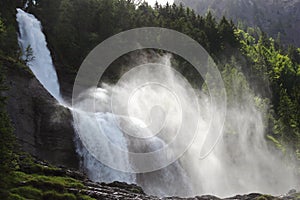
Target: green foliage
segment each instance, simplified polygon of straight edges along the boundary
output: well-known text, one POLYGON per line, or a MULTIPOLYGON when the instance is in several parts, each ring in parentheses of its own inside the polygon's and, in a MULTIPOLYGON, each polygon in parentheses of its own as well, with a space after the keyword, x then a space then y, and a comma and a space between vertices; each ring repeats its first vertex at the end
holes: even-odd
POLYGON ((222 73, 223 81, 224 81, 227 95, 228 101, 229 106, 239 106, 243 104, 245 102, 249 101, 248 97, 249 95, 248 94, 253 93, 246 78, 243 73, 239 68, 237 61, 233 58, 232 58, 230 62, 224 66, 222 73), (247 95, 243 95, 243 94, 247 94, 247 95), (234 105, 230 104, 234 103, 234 105))
POLYGON ((23 187, 14 188, 11 190, 9 191, 13 194, 18 195, 21 197, 28 199, 41 199, 42 195, 42 191, 38 189, 34 188, 31 186, 21 186, 23 187))
MULTIPOLYGON (((296 152, 300 149, 300 97, 299 93, 300 89, 299 60, 299 51, 293 47, 289 47, 287 51, 283 49, 271 38, 270 39, 265 35, 259 32, 252 32, 252 35, 241 30, 237 30, 236 34, 239 39, 242 46, 242 51, 251 64, 250 66, 250 70, 255 77, 260 77, 262 83, 266 86, 272 89, 271 103, 273 106, 269 113, 269 122, 272 126, 269 130, 268 137, 277 147, 284 150, 288 146, 296 152), (257 40, 253 35, 259 35, 257 40)), ((297 157, 296 153, 293 157, 297 157)))
POLYGON ((18 170, 19 170, 28 174, 37 174, 49 176, 59 176, 63 175, 63 171, 59 168, 58 168, 51 166, 45 166, 38 163, 27 153, 20 152, 19 155, 18 166, 18 170))
POLYGON ((6 33, 5 32, 5 27, 3 22, 1 18, 0 19, 0 34, 6 33))
POLYGON ((267 138, 273 142, 276 146, 276 147, 284 152, 285 152, 285 149, 279 141, 272 136, 271 135, 267 135, 267 138))
POLYGON ((230 44, 235 47, 238 46, 238 43, 234 33, 235 27, 232 21, 228 22, 226 18, 224 17, 223 17, 218 26, 218 30, 221 37, 222 48, 225 48, 226 43, 230 44))
POLYGON ((28 174, 16 172, 14 175, 15 175, 15 183, 16 183, 21 180, 26 182, 28 184, 40 189, 54 189, 60 191, 65 191, 66 188, 83 188, 83 184, 79 181, 69 177, 59 176, 50 176, 35 174, 28 174))
POLYGON ((26 199, 17 194, 15 194, 9 193, 9 196, 6 198, 9 200, 26 200, 26 199))
MULTIPOLYGON (((15 199, 52 199, 67 199, 71 200, 75 199, 82 200, 92 200, 92 198, 79 192, 75 194, 69 193, 68 190, 69 188, 76 189, 80 190, 86 188, 81 181, 66 176, 60 175, 62 176, 51 176, 43 175, 32 173, 27 173, 20 171, 16 171, 12 174, 9 194, 9 198, 13 199, 13 197, 19 197, 15 199)), ((48 166, 43 166, 46 168, 48 166)))

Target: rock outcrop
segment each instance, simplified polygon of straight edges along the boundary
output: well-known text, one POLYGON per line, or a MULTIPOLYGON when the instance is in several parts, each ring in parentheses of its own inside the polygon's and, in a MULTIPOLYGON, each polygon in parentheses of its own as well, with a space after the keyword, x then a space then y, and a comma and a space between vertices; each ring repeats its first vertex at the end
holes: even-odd
MULTIPOLYGON (((175 197, 170 197, 160 198, 153 196, 149 196, 144 193, 139 186, 135 185, 129 185, 125 183, 115 182, 110 184, 100 183, 95 183, 88 181, 84 183, 87 188, 82 190, 77 190, 69 189, 70 192, 76 193, 81 192, 81 193, 89 196, 98 200, 134 200, 132 199, 139 200, 219 200, 223 199, 210 195, 206 195, 187 198, 175 197)), ((250 194, 233 196, 235 197, 224 198, 224 200, 295 200, 299 199, 298 194, 294 193, 289 195, 285 195, 278 197, 256 193, 252 193, 250 194)))
POLYGON ((72 124, 72 116, 68 109, 58 105, 56 101, 43 87, 26 66, 8 61, 4 61, 4 64, 7 70, 7 85, 9 89, 6 93, 7 98, 7 109, 13 124, 17 138, 22 149, 39 158, 50 162, 56 165, 63 165, 72 168, 78 168, 78 163, 79 163, 75 149, 74 140, 74 130, 72 124))

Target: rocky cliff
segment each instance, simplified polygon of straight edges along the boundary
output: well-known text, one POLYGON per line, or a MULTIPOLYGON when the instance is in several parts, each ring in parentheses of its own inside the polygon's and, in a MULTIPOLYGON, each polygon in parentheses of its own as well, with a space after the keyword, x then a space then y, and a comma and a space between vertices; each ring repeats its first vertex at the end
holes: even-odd
POLYGON ((7 72, 7 85, 9 89, 6 93, 7 98, 7 109, 15 129, 15 133, 18 139, 22 149, 41 159, 46 160, 57 165, 62 165, 73 168, 78 168, 78 159, 75 151, 74 138, 74 130, 72 124, 72 117, 69 110, 57 104, 55 100, 43 87, 39 82, 31 73, 27 67, 14 61, 4 60, 4 64, 7 72))

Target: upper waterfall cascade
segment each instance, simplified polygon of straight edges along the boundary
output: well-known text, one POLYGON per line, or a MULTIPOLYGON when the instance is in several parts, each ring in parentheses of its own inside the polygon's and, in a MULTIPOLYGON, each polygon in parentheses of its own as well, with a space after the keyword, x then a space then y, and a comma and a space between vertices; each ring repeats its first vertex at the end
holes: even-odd
POLYGON ((33 57, 27 64, 36 77, 45 88, 58 102, 62 103, 62 98, 60 94, 60 88, 57 76, 50 53, 49 49, 47 48, 47 44, 45 36, 42 31, 42 27, 40 22, 32 15, 27 13, 21 9, 17 9, 17 21, 19 25, 19 43, 24 55, 25 55, 29 49, 33 52, 33 57))

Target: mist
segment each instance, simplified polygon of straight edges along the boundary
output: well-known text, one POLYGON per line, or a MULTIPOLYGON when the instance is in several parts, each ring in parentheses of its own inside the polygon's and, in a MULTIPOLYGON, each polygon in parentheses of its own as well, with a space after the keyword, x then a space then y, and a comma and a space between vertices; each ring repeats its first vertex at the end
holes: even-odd
MULTIPOLYGON (((131 182, 142 186, 147 194, 162 196, 180 196, 184 197, 205 194, 211 194, 224 197, 242 193, 258 192, 276 195, 282 194, 295 187, 297 182, 291 166, 287 166, 279 152, 270 147, 265 136, 266 125, 264 120, 268 107, 266 103, 259 99, 251 89, 243 76, 230 75, 237 71, 231 66, 222 74, 227 77, 225 83, 229 91, 226 122, 222 125, 221 114, 217 112, 212 113, 213 108, 219 108, 210 101, 209 92, 205 90, 195 90, 181 74, 171 67, 172 56, 167 54, 156 59, 148 60, 143 55, 140 59, 140 65, 125 73, 116 85, 102 83, 102 87, 82 94, 81 99, 87 99, 88 95, 95 98, 95 111, 96 121, 84 114, 75 114, 75 125, 80 136, 85 134, 84 142, 89 138, 94 138, 86 144, 89 151, 80 149, 83 160, 83 164, 92 180, 99 181, 110 181, 115 180, 131 182), (180 155, 179 159, 158 170, 135 174, 130 172, 146 166, 138 164, 132 156, 132 152, 147 153, 168 147, 173 154, 180 155), (111 170, 101 164, 96 164, 105 157, 109 157, 116 163, 126 169, 122 173, 119 169, 111 170), (218 122, 217 126, 223 127, 223 132, 219 140, 217 129, 209 125, 212 118, 218 122), (176 145, 168 145, 178 137, 178 130, 184 126, 184 135, 176 145), (111 154, 114 150, 110 148, 121 148, 128 154, 111 154), (113 145, 103 144, 103 137, 107 137, 113 145), (183 147, 188 143, 190 138, 194 138, 186 152, 183 147), (194 124, 199 124, 196 130, 194 124), (93 156, 88 152, 93 152, 93 156)), ((166 164, 168 160, 162 155, 155 158, 156 163, 142 161, 154 167, 166 164)), ((90 101, 79 101, 81 106, 91 105, 90 101)))

